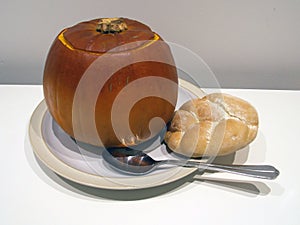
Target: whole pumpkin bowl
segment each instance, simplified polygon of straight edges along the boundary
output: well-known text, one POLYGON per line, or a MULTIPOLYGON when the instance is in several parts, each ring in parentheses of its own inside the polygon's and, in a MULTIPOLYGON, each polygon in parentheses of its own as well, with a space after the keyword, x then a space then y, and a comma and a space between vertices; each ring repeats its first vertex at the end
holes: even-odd
POLYGON ((171 119, 177 102, 178 80, 177 72, 169 46, 161 37, 147 26, 137 21, 125 18, 103 18, 79 23, 61 31, 53 42, 47 57, 44 70, 43 84, 45 100, 50 113, 59 126, 69 135, 79 141, 93 145, 107 147, 130 146, 145 142, 158 134, 171 119))

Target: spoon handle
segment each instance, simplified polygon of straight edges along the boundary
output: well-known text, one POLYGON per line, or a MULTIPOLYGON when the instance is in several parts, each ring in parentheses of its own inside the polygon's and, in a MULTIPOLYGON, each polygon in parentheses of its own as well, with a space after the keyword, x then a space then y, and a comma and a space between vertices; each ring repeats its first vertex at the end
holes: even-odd
MULTIPOLYGON (((195 167, 199 169, 200 170, 205 170, 217 172, 226 172, 241 175, 258 178, 265 179, 274 179, 279 175, 279 171, 274 167, 269 165, 231 165, 211 164, 207 164, 202 162, 190 160, 183 163, 185 164, 180 166, 189 167, 195 167)), ((174 162, 174 164, 179 165, 178 163, 174 162)), ((172 163, 169 159, 169 163, 172 163)))

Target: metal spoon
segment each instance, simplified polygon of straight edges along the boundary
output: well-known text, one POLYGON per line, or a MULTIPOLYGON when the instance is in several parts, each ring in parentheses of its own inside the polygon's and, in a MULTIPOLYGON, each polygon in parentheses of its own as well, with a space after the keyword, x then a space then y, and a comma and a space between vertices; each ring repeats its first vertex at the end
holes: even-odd
POLYGON ((199 161, 193 160, 161 160, 159 161, 155 160, 145 153, 143 151, 126 148, 113 148, 111 149, 106 149, 102 155, 104 160, 110 164, 113 167, 121 172, 133 175, 143 175, 148 173, 154 170, 158 166, 165 164, 170 164, 178 166, 187 167, 192 167, 197 168, 200 170, 205 170, 219 172, 226 172, 235 174, 248 176, 257 178, 268 179, 275 179, 279 174, 278 170, 272 166, 268 165, 225 165, 205 163, 199 161))

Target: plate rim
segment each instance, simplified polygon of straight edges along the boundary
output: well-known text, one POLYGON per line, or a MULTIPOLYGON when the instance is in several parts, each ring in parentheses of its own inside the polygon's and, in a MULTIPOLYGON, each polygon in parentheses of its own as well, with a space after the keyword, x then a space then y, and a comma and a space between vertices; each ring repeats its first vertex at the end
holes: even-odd
MULTIPOLYGON (((44 165, 54 172, 67 179, 80 184, 96 188, 106 189, 113 190, 132 190, 149 188, 159 186, 170 183, 174 182, 188 176, 198 170, 195 168, 182 168, 177 172, 167 179, 161 182, 139 185, 119 184, 125 180, 143 180, 143 177, 117 178, 107 178, 103 176, 87 173, 73 167, 67 164, 52 153, 50 149, 46 143, 43 137, 42 129, 42 125, 44 117, 47 111, 47 106, 44 98, 38 105, 33 112, 30 119, 28 133, 29 131, 29 138, 33 151, 37 157, 41 160, 44 165)), ((197 96, 203 96, 204 92, 199 88, 187 81, 179 78, 178 80, 180 86, 190 91, 197 96)), ((149 175, 154 178, 160 174, 149 175)))

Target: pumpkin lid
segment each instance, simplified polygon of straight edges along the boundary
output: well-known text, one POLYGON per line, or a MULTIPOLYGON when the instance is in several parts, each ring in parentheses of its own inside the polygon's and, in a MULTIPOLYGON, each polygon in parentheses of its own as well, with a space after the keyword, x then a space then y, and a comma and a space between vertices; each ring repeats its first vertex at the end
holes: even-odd
POLYGON ((95 19, 90 21, 82 22, 64 30, 62 34, 67 43, 72 46, 72 48, 89 52, 100 53, 104 53, 112 50, 117 47, 116 51, 124 51, 132 49, 137 48, 145 44, 145 41, 149 41, 154 40, 157 36, 148 26, 144 24, 137 21, 125 18, 112 18, 110 19, 95 19), (125 45, 129 43, 129 45, 125 45))

